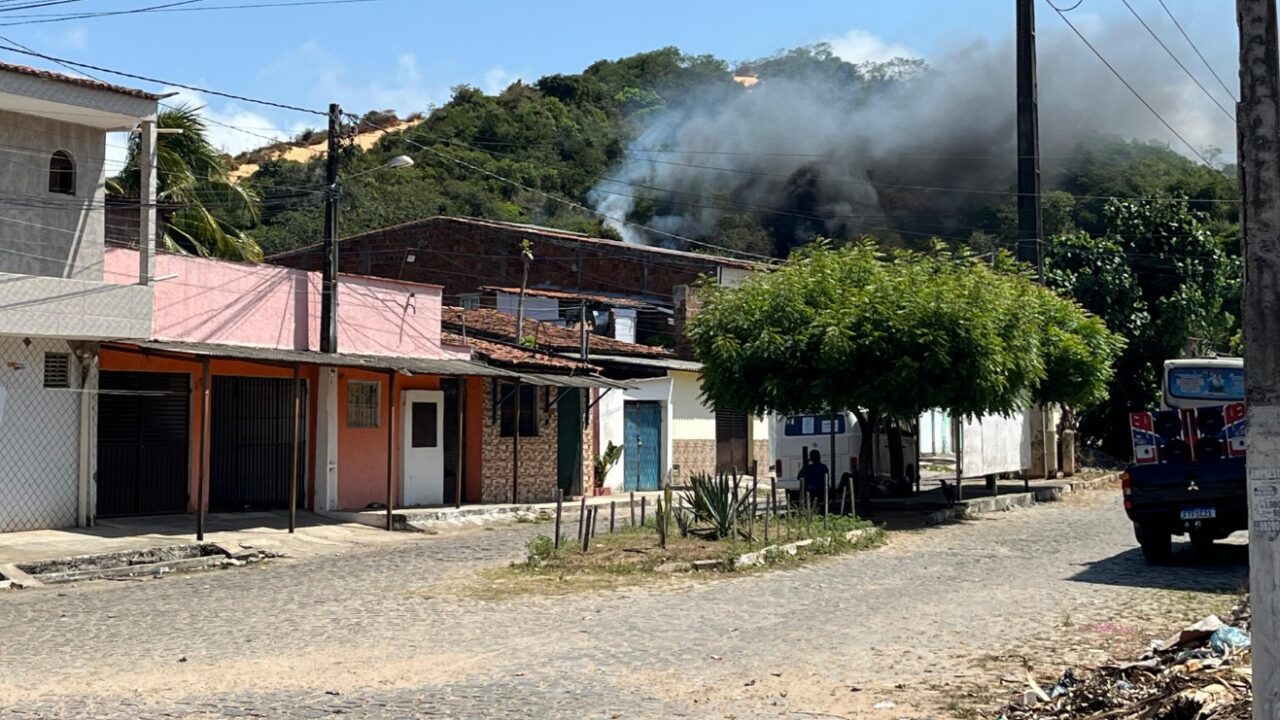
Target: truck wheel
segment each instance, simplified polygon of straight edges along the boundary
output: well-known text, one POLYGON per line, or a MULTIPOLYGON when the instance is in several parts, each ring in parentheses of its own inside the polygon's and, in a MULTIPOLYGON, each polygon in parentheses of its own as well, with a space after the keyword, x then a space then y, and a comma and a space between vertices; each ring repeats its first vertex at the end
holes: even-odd
POLYGON ((1172 536, 1167 530, 1157 527, 1134 524, 1136 538, 1140 545, 1145 559, 1151 563, 1162 563, 1169 560, 1172 550, 1172 536))

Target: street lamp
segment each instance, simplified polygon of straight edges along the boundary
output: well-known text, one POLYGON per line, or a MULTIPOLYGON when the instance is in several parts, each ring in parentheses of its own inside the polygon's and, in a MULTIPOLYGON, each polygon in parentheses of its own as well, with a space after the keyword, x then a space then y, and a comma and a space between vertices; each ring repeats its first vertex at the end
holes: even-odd
MULTIPOLYGON (((342 114, 339 106, 332 104, 329 113, 329 140, 326 173, 324 234, 323 238, 324 252, 320 339, 320 351, 326 353, 336 353, 338 336, 338 272, 339 268, 338 245, 338 204, 341 191, 338 179, 339 163, 339 140, 342 114)), ((384 164, 346 178, 350 179, 379 170, 408 168, 414 164, 413 159, 405 155, 398 155, 384 164)))

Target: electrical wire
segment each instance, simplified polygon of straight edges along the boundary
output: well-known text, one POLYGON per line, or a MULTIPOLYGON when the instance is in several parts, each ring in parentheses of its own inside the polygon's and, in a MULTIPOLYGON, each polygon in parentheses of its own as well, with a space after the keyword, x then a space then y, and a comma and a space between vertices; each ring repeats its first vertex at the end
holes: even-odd
POLYGON ((1050 5, 1073 32, 1088 48, 1135 97, 1196 157, 1205 165, 1212 168, 1212 163, 1168 122, 1142 95, 1106 58, 1084 35, 1067 16, 1065 11, 1058 8, 1050 2, 1050 5))
POLYGON ((1133 7, 1129 0, 1120 0, 1124 5, 1160 46, 1191 80, 1230 121, 1235 124, 1235 116, 1225 108, 1191 72, 1168 46, 1133 7))
POLYGON ((226 98, 284 110, 327 117, 328 112, 244 96, 156 78, 74 61, 9 45, 0 45, 0 49, 19 54, 39 58, 80 69, 87 69, 142 81, 199 92, 226 98))
POLYGON ((377 2, 385 2, 389 0, 305 0, 247 3, 199 7, 185 7, 193 4, 205 2, 210 0, 181 0, 175 2, 142 8, 117 11, 104 11, 73 13, 35 13, 24 15, 15 15, 11 17, 35 18, 24 22, 0 23, 1 26, 36 24, 125 15, 159 13, 202 12, 244 9, 290 8, 295 7, 358 4, 377 2))
POLYGON ((1159 3, 1184 38, 1193 49, 1202 62, 1211 74, 1227 94, 1235 102, 1239 102, 1237 97, 1219 75, 1196 44, 1191 38, 1167 5, 1165 0, 1158 0, 1159 3))

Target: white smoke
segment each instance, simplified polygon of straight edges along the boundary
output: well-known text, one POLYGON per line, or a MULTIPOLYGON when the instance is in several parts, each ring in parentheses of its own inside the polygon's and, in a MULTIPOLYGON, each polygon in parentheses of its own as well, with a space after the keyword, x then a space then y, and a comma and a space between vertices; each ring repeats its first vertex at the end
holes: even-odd
MULTIPOLYGON (((888 231, 880 196, 906 190, 928 193, 928 206, 916 214, 915 232, 924 235, 975 202, 990 202, 1009 192, 1016 168, 1015 53, 1011 42, 976 42, 931 62, 931 71, 913 80, 858 94, 849 88, 768 78, 724 102, 722 93, 706 92, 707 102, 682 97, 677 109, 653 114, 631 145, 625 162, 588 197, 626 241, 643 243, 660 239, 617 220, 634 217, 648 227, 686 237, 707 236, 726 212, 765 214, 779 211, 820 221, 827 230, 888 231), (652 216, 632 216, 639 206, 656 208, 652 216)), ((1162 142, 1185 155, 1195 157, 1072 33, 1057 31, 1041 34, 1038 47, 1042 175, 1050 188, 1065 155, 1087 136, 1099 134, 1162 142)), ((1149 40, 1140 26, 1119 23, 1091 30, 1090 39, 1125 77, 1197 151, 1234 147, 1234 124, 1149 40)))

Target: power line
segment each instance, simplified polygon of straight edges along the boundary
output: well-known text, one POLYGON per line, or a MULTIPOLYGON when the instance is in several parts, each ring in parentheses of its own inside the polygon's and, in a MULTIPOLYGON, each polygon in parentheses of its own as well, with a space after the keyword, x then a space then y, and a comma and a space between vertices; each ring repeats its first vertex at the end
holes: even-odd
POLYGON ((87 69, 142 81, 180 88, 240 101, 302 113, 327 116, 326 112, 297 106, 249 97, 151 77, 79 62, 7 45, 0 45, 0 50, 5 50, 19 54, 35 57, 81 69, 87 69))
POLYGON ((1164 0, 1158 0, 1165 12, 1194 51, 1215 79, 1233 101, 1239 102, 1237 97, 1219 75, 1186 31, 1167 5, 1164 0))
POLYGON ((1138 100, 1179 140, 1186 146, 1191 153, 1207 166, 1212 168, 1212 164, 1153 107, 1081 32, 1070 20, 1064 11, 1050 3, 1050 5, 1073 32, 1089 49, 1138 100))
MULTIPOLYGON (((339 5, 376 2, 383 2, 387 0, 299 0, 292 2, 264 2, 198 7, 188 6, 209 0, 179 0, 177 1, 153 6, 116 11, 101 11, 74 13, 36 13, 8 16, 15 18, 25 18, 20 22, 0 23, 0 26, 9 26, 52 23, 76 20, 138 14, 187 12, 201 12, 244 9, 287 8, 293 7, 339 5)), ((74 2, 79 0, 60 0, 64 2, 74 2)), ((41 7, 39 4, 29 7, 41 7)), ((50 5, 58 3, 50 1, 50 5)))
POLYGON ((1134 8, 1128 0, 1121 0, 1125 6, 1138 21, 1192 81, 1222 112, 1230 120, 1235 123, 1235 116, 1224 107, 1191 72, 1155 32, 1134 8))

